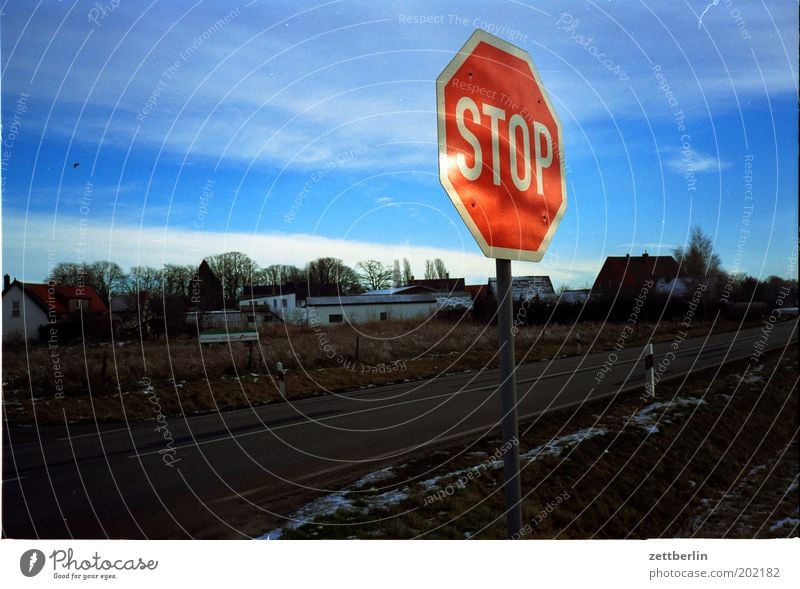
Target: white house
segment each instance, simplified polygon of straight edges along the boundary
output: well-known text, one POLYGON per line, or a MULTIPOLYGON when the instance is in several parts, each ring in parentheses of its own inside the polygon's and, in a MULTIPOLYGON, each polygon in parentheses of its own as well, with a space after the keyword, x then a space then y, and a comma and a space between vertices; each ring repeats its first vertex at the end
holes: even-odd
POLYGON ((375 321, 414 319, 415 320, 424 319, 435 313, 438 307, 434 293, 426 294, 355 295, 351 296, 309 297, 307 303, 309 324, 320 324, 325 325, 343 323, 363 323, 375 321))
POLYGON ((16 280, 12 282, 6 274, 2 294, 3 315, 2 320, 2 331, 3 341, 18 338, 29 340, 40 339, 40 327, 69 320, 79 313, 103 314, 107 312, 107 307, 90 286, 66 286, 53 283, 46 284, 38 283, 23 283, 16 280))
POLYGON ((243 299, 239 303, 241 312, 244 316, 243 320, 251 327, 257 327, 265 322, 269 322, 276 317, 286 322, 298 324, 305 323, 306 314, 304 306, 299 305, 295 292, 285 294, 275 294, 243 299))
POLYGON ((3 291, 2 300, 3 313, 2 318, 2 336, 4 342, 16 337, 28 340, 34 340, 40 337, 39 330, 40 326, 47 324, 48 320, 47 307, 41 305, 37 298, 30 296, 20 284, 16 282, 7 289, 3 291))

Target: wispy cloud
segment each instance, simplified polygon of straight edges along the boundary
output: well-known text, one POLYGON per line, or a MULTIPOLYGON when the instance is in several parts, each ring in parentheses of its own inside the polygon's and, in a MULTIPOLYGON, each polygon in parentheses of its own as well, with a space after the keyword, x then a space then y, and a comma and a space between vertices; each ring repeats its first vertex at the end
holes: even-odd
MULTIPOLYGON (((33 215, 27 218, 7 215, 3 217, 4 267, 10 258, 24 271, 18 278, 33 281, 43 280, 49 272, 48 262, 112 260, 125 269, 138 265, 160 266, 166 263, 185 264, 198 264, 203 257, 233 250, 245 252, 262 266, 280 263, 301 266, 318 257, 335 256, 352 266, 365 259, 375 259, 389 264, 395 259, 408 258, 415 273, 421 277, 426 260, 438 258, 444 260, 452 276, 465 277, 468 283, 484 283, 495 271, 495 262, 472 250, 458 250, 415 245, 408 241, 392 244, 339 239, 303 233, 255 233, 200 231, 158 227, 143 227, 127 224, 110 225, 102 223, 82 224, 79 218, 60 217, 55 229, 51 217, 33 215), (47 253, 55 247, 55 259, 47 253), (70 248, 63 248, 65 243, 73 244, 70 248)), ((538 264, 512 262, 515 275, 548 274, 557 284, 570 282, 573 286, 592 281, 603 260, 564 259, 554 252, 538 264)))
POLYGON ((693 172, 697 173, 712 172, 716 172, 727 169, 731 167, 731 163, 723 160, 719 157, 704 153, 694 149, 690 148, 685 152, 670 150, 671 155, 666 161, 667 165, 674 171, 680 173, 693 172))

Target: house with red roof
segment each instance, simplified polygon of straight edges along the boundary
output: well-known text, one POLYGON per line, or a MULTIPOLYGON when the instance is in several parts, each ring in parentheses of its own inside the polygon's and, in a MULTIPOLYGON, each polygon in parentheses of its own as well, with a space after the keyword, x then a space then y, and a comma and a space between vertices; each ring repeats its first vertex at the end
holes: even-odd
POLYGON ((669 283, 683 277, 679 265, 672 256, 652 256, 645 252, 642 256, 608 256, 595 281, 591 291, 592 295, 605 297, 611 300, 618 299, 624 300, 636 296, 645 283, 651 280, 654 286, 657 282, 669 283))
POLYGON ((4 342, 17 337, 29 340, 40 339, 40 327, 52 323, 62 322, 82 314, 103 314, 108 312, 107 307, 91 286, 68 286, 52 283, 24 283, 17 280, 11 281, 9 276, 5 274, 2 295, 2 334, 4 342))

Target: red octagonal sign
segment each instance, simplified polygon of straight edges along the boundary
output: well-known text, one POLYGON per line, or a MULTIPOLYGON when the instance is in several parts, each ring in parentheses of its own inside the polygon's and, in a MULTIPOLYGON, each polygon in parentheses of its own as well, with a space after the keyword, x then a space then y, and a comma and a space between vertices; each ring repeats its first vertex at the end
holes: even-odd
POLYGON ((495 258, 540 261, 567 208, 567 195, 560 122, 527 52, 481 30, 477 30, 437 79, 439 154, 439 174, 442 185, 486 256, 495 258))

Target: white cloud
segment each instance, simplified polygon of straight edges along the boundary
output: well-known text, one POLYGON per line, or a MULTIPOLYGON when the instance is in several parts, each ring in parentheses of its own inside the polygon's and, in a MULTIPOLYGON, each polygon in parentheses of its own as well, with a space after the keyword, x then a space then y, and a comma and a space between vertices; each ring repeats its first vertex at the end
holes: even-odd
MULTIPOLYGON (((82 227, 80 218, 60 216, 55 228, 51 217, 39 216, 22 217, 3 215, 3 248, 4 268, 21 280, 40 281, 49 273, 48 262, 75 261, 91 262, 103 259, 113 260, 126 270, 135 265, 198 264, 203 257, 233 250, 245 252, 262 266, 278 263, 302 266, 311 259, 329 256, 338 257, 351 266, 364 259, 376 259, 388 264, 394 259, 408 258, 417 277, 422 277, 426 259, 442 258, 445 262, 452 277, 465 277, 467 284, 483 283, 495 273, 495 262, 474 250, 455 250, 417 245, 408 242, 393 244, 362 242, 298 233, 229 233, 157 227, 141 227, 131 224, 86 223, 82 227)), ((603 260, 562 259, 556 252, 549 252, 541 263, 512 262, 514 275, 548 274, 556 284, 569 283, 574 286, 593 281, 603 260)))
POLYGON ((666 163, 672 170, 679 173, 692 172, 700 173, 709 172, 716 172, 730 168, 731 166, 730 162, 725 161, 718 157, 689 148, 691 149, 685 153, 678 152, 671 156, 666 163))

